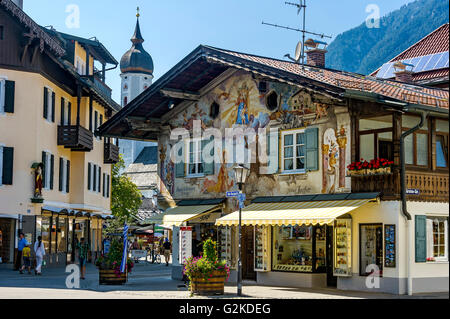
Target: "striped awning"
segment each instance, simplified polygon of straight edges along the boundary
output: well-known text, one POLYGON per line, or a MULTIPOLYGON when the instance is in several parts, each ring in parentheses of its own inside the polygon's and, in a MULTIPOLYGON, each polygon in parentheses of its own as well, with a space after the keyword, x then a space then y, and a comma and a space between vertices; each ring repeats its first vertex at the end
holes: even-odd
MULTIPOLYGON (((281 226, 296 225, 318 225, 331 224, 335 219, 356 209, 374 200, 366 199, 360 200, 347 200, 325 201, 293 202, 261 203, 252 204, 242 210, 242 225, 277 225, 281 226)), ((227 226, 238 225, 239 217, 239 212, 235 212, 216 220, 216 226, 227 226)))
POLYGON ((179 226, 188 221, 201 215, 209 213, 220 209, 222 205, 199 205, 197 206, 178 206, 170 209, 166 211, 163 215, 163 221, 162 225, 166 227, 175 226, 179 226))

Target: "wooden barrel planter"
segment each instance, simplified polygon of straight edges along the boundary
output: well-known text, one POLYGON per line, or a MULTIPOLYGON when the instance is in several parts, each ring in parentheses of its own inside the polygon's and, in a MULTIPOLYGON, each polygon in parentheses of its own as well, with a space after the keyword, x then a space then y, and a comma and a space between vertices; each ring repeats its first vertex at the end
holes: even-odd
POLYGON ((204 296, 213 295, 224 295, 224 287, 227 274, 225 271, 214 271, 211 276, 206 279, 203 277, 193 277, 190 284, 192 293, 198 295, 204 296))
POLYGON ((117 275, 114 270, 111 270, 99 269, 99 284, 102 285, 122 285, 126 283, 127 281, 127 272, 123 273, 120 273, 120 276, 117 275))

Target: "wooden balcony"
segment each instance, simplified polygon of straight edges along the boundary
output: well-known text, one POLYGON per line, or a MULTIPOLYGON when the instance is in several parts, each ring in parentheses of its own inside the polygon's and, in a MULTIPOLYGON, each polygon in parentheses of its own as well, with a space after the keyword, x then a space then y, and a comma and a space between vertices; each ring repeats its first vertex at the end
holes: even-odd
MULTIPOLYGON (((407 201, 449 202, 449 173, 427 172, 411 171, 407 169, 406 177, 407 201)), ((381 192, 384 200, 400 200, 400 174, 398 170, 394 170, 393 174, 385 175, 372 175, 352 177, 352 192, 381 192)))
POLYGON ((104 163, 107 164, 114 164, 118 162, 119 160, 119 148, 118 146, 111 143, 107 143, 105 140, 104 147, 104 163))
POLYGON ((70 126, 58 126, 58 145, 63 146, 72 150, 73 151, 88 152, 93 150, 93 133, 81 126, 72 125, 70 126))

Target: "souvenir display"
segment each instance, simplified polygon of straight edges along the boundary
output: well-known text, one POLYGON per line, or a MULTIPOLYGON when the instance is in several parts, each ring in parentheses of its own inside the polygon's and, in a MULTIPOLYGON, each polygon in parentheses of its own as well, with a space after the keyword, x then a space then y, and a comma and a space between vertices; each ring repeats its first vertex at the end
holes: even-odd
POLYGON ((226 260, 229 267, 233 266, 231 237, 232 235, 232 228, 228 226, 224 227, 221 227, 219 231, 219 258, 222 260, 226 260))
POLYGON ((383 236, 383 229, 381 224, 360 224, 360 275, 369 275, 375 271, 381 274, 382 270, 383 250, 383 244, 382 240, 383 236), (374 266, 379 268, 375 270, 374 266))
POLYGON ((335 221, 334 234, 334 263, 333 272, 335 276, 352 276, 351 261, 351 245, 352 231, 351 227, 352 221, 351 219, 338 219, 335 221))
POLYGON ((270 265, 268 259, 270 237, 269 227, 259 226, 255 226, 255 260, 254 271, 269 271, 270 265))
POLYGON ((315 261, 316 259, 315 266, 315 270, 321 272, 325 272, 326 270, 326 227, 324 226, 318 226, 320 227, 316 227, 315 232, 316 242, 316 246, 315 251, 316 249, 315 261))
POLYGON ((395 225, 385 225, 385 232, 384 236, 385 240, 385 267, 390 267, 395 268, 396 266, 396 252, 395 229, 395 225))

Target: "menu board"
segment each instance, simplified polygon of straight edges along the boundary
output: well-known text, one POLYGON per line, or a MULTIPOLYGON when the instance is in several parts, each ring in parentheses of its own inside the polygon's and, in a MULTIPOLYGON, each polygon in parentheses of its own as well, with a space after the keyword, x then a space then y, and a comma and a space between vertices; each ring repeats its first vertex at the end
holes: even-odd
POLYGON ((192 228, 190 227, 181 227, 179 237, 180 237, 179 252, 179 259, 182 264, 184 264, 185 260, 189 259, 192 255, 192 228))
POLYGON ((334 276, 352 276, 351 262, 351 258, 352 228, 351 230, 352 220, 350 219, 338 219, 335 221, 334 234, 334 255, 333 270, 334 276))
POLYGON ((395 225, 385 225, 384 229, 385 233, 384 232, 385 244, 385 267, 390 267, 395 268, 396 266, 396 248, 395 235, 396 237, 395 230, 395 225))

